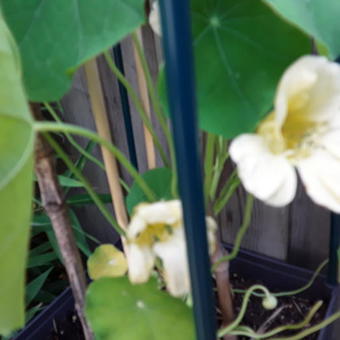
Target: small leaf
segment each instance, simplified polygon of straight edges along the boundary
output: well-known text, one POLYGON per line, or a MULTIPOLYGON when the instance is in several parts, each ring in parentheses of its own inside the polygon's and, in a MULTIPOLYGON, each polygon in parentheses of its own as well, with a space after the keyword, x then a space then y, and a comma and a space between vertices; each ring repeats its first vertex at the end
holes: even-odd
POLYGON ((87 295, 86 308, 87 317, 98 340, 174 340, 194 340, 195 338, 192 313, 191 309, 184 304, 181 300, 173 298, 166 293, 157 289, 157 282, 153 279, 145 284, 137 285, 133 285, 125 278, 106 278, 96 281, 90 285, 87 295))
POLYGON ((58 176, 59 183, 61 186, 69 188, 76 188, 83 187, 83 184, 80 182, 72 178, 71 178, 61 175, 58 176))
MULTIPOLYGON (((163 200, 168 200, 172 198, 171 191, 171 183, 172 173, 169 168, 158 168, 145 172, 142 176, 143 178, 151 189, 155 193, 156 197, 156 201, 163 200)), ((145 195, 138 185, 139 184, 134 183, 126 199, 126 203, 129 214, 131 214, 134 207, 140 203, 149 201, 145 195)))
POLYGON ((91 255, 87 262, 88 270, 89 275, 92 280, 97 280, 104 277, 118 277, 122 276, 126 274, 128 268, 126 259, 124 253, 119 250, 111 244, 106 244, 100 246, 96 248, 95 252, 91 255))
POLYGON ((340 14, 340 0, 279 0, 266 0, 267 5, 268 4, 284 18, 297 26, 313 37, 318 41, 318 44, 322 49, 326 46, 330 54, 333 59, 337 58, 340 54, 340 27, 338 23, 340 14))
POLYGON ((50 274, 53 269, 53 267, 47 270, 40 275, 32 281, 26 285, 26 305, 29 305, 37 295, 41 289, 47 279, 49 274, 50 274))
POLYGON ((58 255, 54 252, 51 252, 47 253, 30 257, 27 264, 27 268, 31 268, 36 267, 48 265, 52 262, 58 259, 58 255))

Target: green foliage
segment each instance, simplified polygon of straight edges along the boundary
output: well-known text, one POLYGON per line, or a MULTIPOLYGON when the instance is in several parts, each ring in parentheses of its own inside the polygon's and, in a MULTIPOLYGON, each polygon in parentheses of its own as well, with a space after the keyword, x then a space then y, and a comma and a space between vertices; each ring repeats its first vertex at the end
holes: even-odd
POLYGON ((29 283, 26 287, 26 304, 29 305, 37 295, 42 288, 49 275, 53 269, 53 266, 45 271, 36 278, 29 283))
POLYGON ((58 178, 59 184, 64 187, 69 188, 78 188, 83 187, 82 183, 70 177, 65 176, 61 175, 59 175, 58 178))
POLYGON ((113 340, 117 339, 124 340, 191 340, 195 339, 193 324, 192 311, 181 301, 170 296, 166 293, 158 290, 156 280, 150 280, 147 284, 133 285, 129 282, 127 278, 103 278, 91 284, 87 294, 86 311, 87 317, 93 329, 98 340, 113 340))
POLYGON ((48 0, 1 0, 6 19, 18 43, 23 60, 25 84, 30 101, 52 101, 57 100, 63 96, 69 88, 71 83, 71 75, 78 66, 118 42, 144 22, 144 0, 103 0, 99 1, 87 0, 76 0, 71 2, 67 0, 52 1, 48 0))
MULTIPOLYGON (((145 172, 142 176, 146 183, 155 194, 156 196, 156 201, 161 200, 167 200, 172 198, 171 191, 171 181, 172 173, 169 168, 158 168, 145 172)), ((148 199, 137 183, 134 183, 126 199, 126 204, 129 214, 131 214, 134 207, 140 203, 149 201, 148 199)))
POLYGON ((337 58, 340 54, 340 42, 339 38, 340 34, 340 26, 338 22, 340 14, 340 0, 335 0, 266 0, 267 3, 276 11, 286 19, 297 26, 316 39, 320 43, 326 47, 332 58, 337 58))
POLYGON ((21 81, 21 72, 17 49, 0 12, 0 82, 1 86, 0 95, 0 196, 0 214, 1 218, 0 235, 0 333, 5 335, 24 324, 24 306, 25 266, 26 262, 30 220, 33 176, 33 166, 32 157, 34 136, 31 119, 21 81))
MULTIPOLYGON (((192 4, 192 13, 197 83, 198 107, 199 111, 200 127, 204 130, 227 138, 231 138, 241 133, 253 131, 260 118, 269 111, 272 105, 274 93, 279 79, 285 68, 301 55, 311 53, 311 44, 308 37, 275 14, 263 1, 243 0, 213 0, 209 1, 201 0, 194 0, 192 4)), ((161 91, 164 95, 164 76, 160 76, 161 91)))

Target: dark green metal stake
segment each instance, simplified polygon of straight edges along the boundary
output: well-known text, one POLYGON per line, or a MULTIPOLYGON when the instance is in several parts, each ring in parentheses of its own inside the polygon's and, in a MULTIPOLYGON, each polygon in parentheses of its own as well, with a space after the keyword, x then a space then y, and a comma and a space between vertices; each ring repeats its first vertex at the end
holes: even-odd
POLYGON ((339 266, 340 266, 339 260, 340 238, 340 215, 333 213, 331 215, 331 224, 330 243, 330 247, 328 277, 328 282, 333 285, 338 285, 340 282, 339 278, 340 274, 339 266))
POLYGON ((193 59, 190 18, 190 5, 188 0, 160 0, 163 36, 163 46, 165 54, 169 104, 170 108, 175 142, 179 188, 183 206, 187 243, 188 255, 190 268, 195 320, 197 339, 202 340, 216 340, 216 332, 215 311, 206 230, 202 181, 198 147, 198 133, 196 117, 196 108, 193 59))

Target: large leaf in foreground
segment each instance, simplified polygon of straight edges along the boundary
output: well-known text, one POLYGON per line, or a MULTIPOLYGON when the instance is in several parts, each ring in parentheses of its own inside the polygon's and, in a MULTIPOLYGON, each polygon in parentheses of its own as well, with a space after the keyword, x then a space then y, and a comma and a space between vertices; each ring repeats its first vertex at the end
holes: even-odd
POLYGON ((340 27, 339 23, 340 11, 340 0, 265 0, 271 6, 281 15, 286 19, 293 23, 312 36, 320 43, 326 47, 333 58, 337 58, 340 54, 340 27))
POLYGON ((3 7, 6 19, 18 42, 23 60, 25 85, 31 101, 50 101, 59 99, 69 89, 71 82, 71 74, 79 65, 108 48, 136 29, 144 20, 144 0, 102 0, 98 1, 88 0, 2 0, 3 7))
POLYGON ((192 312, 181 300, 174 298, 162 291, 158 290, 155 280, 151 280, 147 283, 139 285, 132 285, 125 276, 124 278, 103 278, 91 284, 87 294, 86 311, 87 317, 93 330, 98 340, 173 340, 195 340, 193 323, 192 312))
MULTIPOLYGON (((262 0, 194 0, 192 4, 192 12, 198 100, 200 127, 209 132, 231 138, 241 133, 252 131, 258 122, 271 108, 276 87, 279 79, 285 68, 301 55, 311 53, 311 44, 307 36, 274 13, 262 0)), ((162 89, 164 92, 164 84, 161 84, 162 89)))
POLYGON ((33 164, 32 159, 34 134, 32 124, 21 81, 21 72, 18 54, 14 42, 0 12, 0 214, 1 218, 0 223, 0 334, 6 334, 24 324, 24 304, 25 270, 28 242, 32 192, 33 172, 33 164))

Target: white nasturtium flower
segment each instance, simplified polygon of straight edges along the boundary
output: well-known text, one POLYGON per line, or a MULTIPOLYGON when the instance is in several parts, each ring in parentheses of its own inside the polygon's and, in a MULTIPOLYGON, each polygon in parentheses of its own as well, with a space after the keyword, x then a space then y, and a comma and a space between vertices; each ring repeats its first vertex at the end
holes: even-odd
MULTIPOLYGON (((129 272, 129 278, 132 283, 141 283, 146 282, 149 278, 155 263, 156 258, 160 258, 164 270, 163 274, 166 282, 167 289, 171 295, 178 297, 188 294, 190 290, 190 279, 187 258, 181 203, 178 199, 170 201, 161 201, 154 203, 142 203, 136 207, 132 218, 127 230, 128 264, 129 272)), ((215 244, 215 235, 217 227, 215 222, 211 217, 207 217, 207 224, 210 253, 214 252, 215 244)))
POLYGON ((154 1, 152 4, 151 10, 149 16, 149 23, 153 31, 159 36, 163 35, 162 34, 161 29, 160 18, 159 11, 160 13, 158 1, 154 1))
POLYGON ((336 212, 340 213, 340 65, 319 56, 303 56, 286 70, 278 86, 273 112, 268 115, 259 125, 255 134, 243 134, 236 138, 230 146, 230 156, 237 165, 239 176, 246 189, 256 197, 273 206, 282 206, 291 202, 295 196, 297 185, 297 179, 296 168, 306 188, 307 192, 313 201, 336 212))

